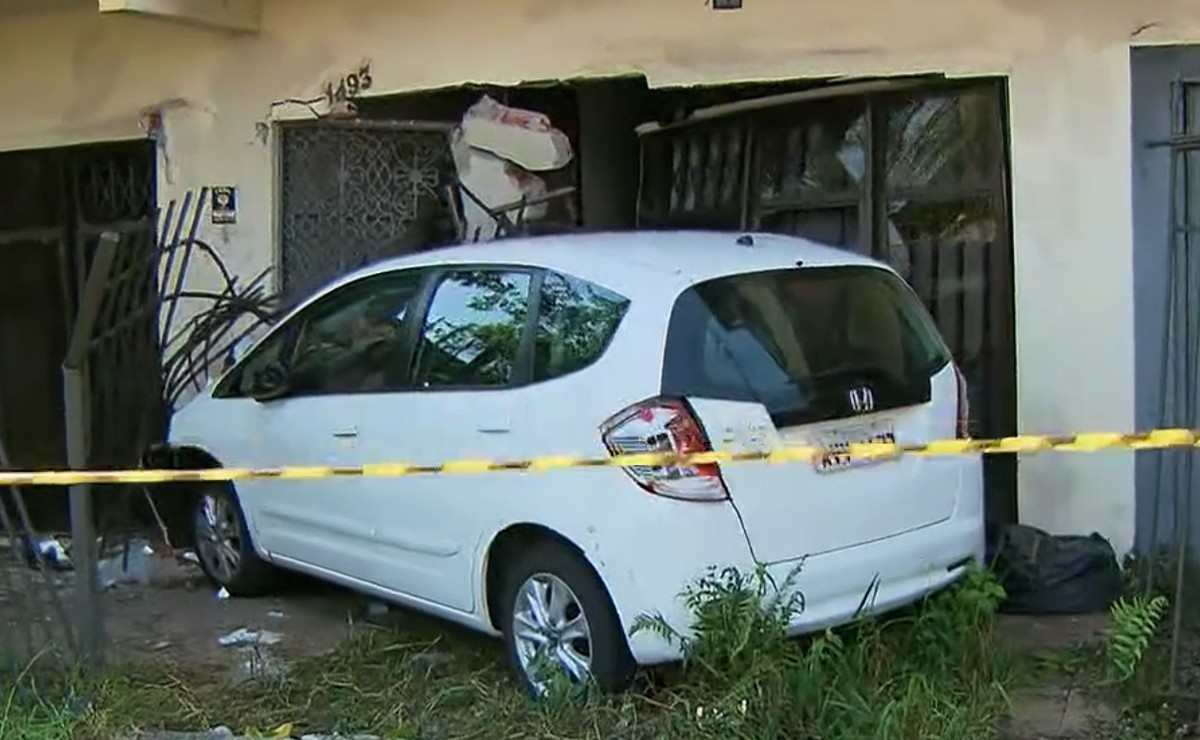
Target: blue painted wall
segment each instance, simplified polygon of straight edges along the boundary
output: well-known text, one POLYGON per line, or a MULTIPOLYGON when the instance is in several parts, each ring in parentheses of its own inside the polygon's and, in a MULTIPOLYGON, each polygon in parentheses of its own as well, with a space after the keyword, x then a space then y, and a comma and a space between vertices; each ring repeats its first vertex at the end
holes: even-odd
MULTIPOLYGON (((1200 80, 1200 46, 1142 47, 1131 50, 1133 239, 1134 243, 1134 265, 1136 417, 1138 427, 1144 429, 1159 425, 1162 395, 1163 337, 1167 316, 1165 303, 1170 285, 1170 149, 1146 147, 1148 142, 1169 138, 1172 132, 1172 82, 1181 79, 1200 80)), ((1137 548, 1144 553, 1150 545, 1160 453, 1139 453, 1137 464, 1137 548)), ((1159 515, 1159 542, 1169 537, 1175 515, 1169 499, 1159 515)), ((1193 507, 1193 517, 1200 516, 1200 504, 1193 507)))

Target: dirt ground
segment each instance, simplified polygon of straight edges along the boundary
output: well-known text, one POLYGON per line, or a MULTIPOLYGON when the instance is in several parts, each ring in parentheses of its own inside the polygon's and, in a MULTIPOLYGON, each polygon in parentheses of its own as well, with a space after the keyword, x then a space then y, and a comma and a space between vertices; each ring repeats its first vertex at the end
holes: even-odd
MULTIPOLYGON (((109 650, 115 660, 135 660, 148 656, 194 667, 231 671, 234 677, 274 668, 288 660, 325 653, 335 647, 368 616, 368 602, 360 596, 307 579, 286 578, 277 596, 255 599, 221 598, 195 565, 172 558, 154 557, 147 582, 118 583, 103 590, 104 622, 109 650), (258 634, 242 634, 235 644, 223 645, 221 640, 240 630, 258 634)), ((42 578, 43 574, 17 571, 22 567, 3 557, 8 576, 0 575, 0 646, 20 655, 16 641, 28 639, 22 626, 26 614, 35 609, 50 628, 57 627, 57 619, 46 592, 29 579, 42 578)), ((73 612, 73 573, 46 573, 67 614, 73 612)), ((35 644, 46 642, 46 630, 33 634, 35 644)))
POLYGON ((279 596, 250 599, 220 598, 198 573, 189 573, 187 579, 171 587, 130 587, 113 589, 107 594, 105 622, 114 650, 129 657, 150 653, 179 662, 200 665, 227 665, 236 672, 242 666, 236 657, 239 646, 222 646, 219 639, 241 629, 273 633, 279 636, 279 643, 269 646, 271 653, 284 660, 321 654, 336 647, 354 625, 364 617, 364 600, 343 590, 310 581, 291 581, 279 596))
POLYGON ((1000 618, 998 626, 1002 639, 1007 643, 1022 651, 1048 651, 1095 647, 1103 643, 1107 636, 1110 624, 1109 615, 1105 614, 1043 617, 1039 616, 1004 615, 1000 618))
MULTIPOLYGON (((1006 740, 1028 740, 1114 737, 1119 719, 1119 711, 1091 686, 1087 676, 1060 675, 1013 692, 1011 713, 1001 730, 1000 737, 1006 740)), ((1109 614, 1046 617, 1003 615, 998 624, 1001 640, 1019 652, 1030 656, 1057 655, 1059 660, 1067 660, 1064 656, 1098 650, 1105 643, 1110 625, 1109 614)))
MULTIPOLYGON (((121 583, 104 590, 105 626, 115 652, 133 657, 143 654, 165 655, 182 662, 207 664, 223 662, 230 650, 219 643, 220 638, 238 629, 265 630, 281 636, 272 648, 289 657, 319 654, 336 646, 359 623, 379 620, 379 606, 340 588, 298 577, 287 578, 276 596, 252 599, 220 598, 195 565, 179 559, 156 557, 147 583, 121 583)), ((1107 614, 1086 616, 1048 617, 1002 616, 998 627, 1005 642, 1024 652, 1072 649, 1100 645, 1108 631, 1107 614)), ((0 621, 11 636, 17 627, 16 597, 4 590, 5 583, 26 590, 15 578, 0 578, 0 621)), ((66 609, 70 609, 73 577, 70 573, 51 574, 66 609)), ((402 610, 390 613, 393 619, 403 614, 402 610)))

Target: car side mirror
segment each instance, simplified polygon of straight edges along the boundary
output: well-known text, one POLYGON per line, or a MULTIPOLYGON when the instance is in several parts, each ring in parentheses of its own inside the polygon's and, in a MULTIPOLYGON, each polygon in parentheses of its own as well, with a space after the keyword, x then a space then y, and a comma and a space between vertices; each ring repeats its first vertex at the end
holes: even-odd
POLYGON ((276 361, 268 364, 254 372, 251 379, 251 395, 256 401, 265 402, 277 399, 287 395, 289 388, 287 370, 281 362, 276 361))

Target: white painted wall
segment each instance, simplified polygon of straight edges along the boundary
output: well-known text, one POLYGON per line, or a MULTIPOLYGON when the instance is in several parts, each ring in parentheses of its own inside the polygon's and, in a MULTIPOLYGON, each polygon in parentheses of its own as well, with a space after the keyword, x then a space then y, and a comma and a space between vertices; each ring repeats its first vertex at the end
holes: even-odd
MULTIPOLYGON (((1011 99, 1014 247, 1016 300, 1018 409, 1019 428, 1024 432, 1121 431, 1134 429, 1133 281, 1129 62, 1127 45, 1093 46, 1075 38, 1053 52, 1024 56, 1013 65, 1011 99)), ((1103 532, 1121 552, 1133 541, 1133 455, 1124 453, 1082 454, 1075 453, 1025 457, 1020 464, 1018 508, 1023 521, 1055 531, 1080 533, 1103 532)))
MULTIPOLYGON (((756 79, 942 71, 954 74, 1010 74, 1016 270, 1020 429, 1031 432, 1132 428, 1134 419, 1128 43, 1200 39, 1200 6, 1175 0, 905 0, 860 0, 799 4, 791 0, 747 0, 741 12, 714 12, 696 0, 507 0, 501 4, 467 0, 264 0, 261 34, 245 37, 139 18, 100 18, 94 0, 52 3, 53 10, 0 16, 0 150, 141 136, 140 113, 158 107, 166 113, 159 197, 164 201, 200 185, 235 184, 239 189, 239 223, 206 227, 206 236, 241 273, 256 272, 272 260, 273 167, 267 123, 307 113, 301 106, 272 106, 272 100, 313 97, 329 81, 370 59, 376 95, 470 81, 508 83, 539 79, 641 72, 656 86, 756 79)), ((1021 466, 1020 505, 1023 520, 1058 532, 1104 532, 1121 552, 1132 546, 1135 468, 1128 452, 1102 455, 1029 457, 1021 466)))

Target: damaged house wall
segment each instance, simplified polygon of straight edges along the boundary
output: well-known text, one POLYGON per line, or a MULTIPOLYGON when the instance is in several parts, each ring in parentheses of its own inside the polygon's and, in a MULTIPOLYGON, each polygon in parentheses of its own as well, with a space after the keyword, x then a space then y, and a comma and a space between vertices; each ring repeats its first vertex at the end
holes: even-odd
MULTIPOLYGON (((1020 430, 1027 432, 1130 428, 1134 425, 1133 318, 1129 127, 1129 43, 1200 40, 1200 8, 1169 0, 1036 3, 1029 0, 912 0, 903 4, 870 0, 798 5, 787 0, 752 0, 740 11, 719 13, 691 0, 581 2, 522 0, 486 7, 468 0, 343 0, 264 0, 259 34, 241 36, 136 17, 100 17, 92 3, 0 18, 0 94, 8 114, 0 119, 0 151, 145 136, 148 121, 158 121, 160 203, 205 185, 236 185, 239 210, 236 223, 205 225, 201 235, 237 274, 253 275, 275 262, 277 182, 275 122, 310 117, 324 91, 369 63, 372 96, 474 82, 513 84, 528 80, 644 74, 653 88, 766 79, 866 76, 936 71, 956 75, 1009 75, 1020 430)), ((1131 455, 1029 457, 1020 466, 1021 519, 1056 531, 1103 532, 1123 552, 1133 537, 1134 467, 1131 455)), ((583 94, 580 104, 588 117, 618 103, 583 94)), ((616 223, 620 207, 593 206, 597 224, 616 223)), ((580 154, 585 177, 599 165, 585 138, 580 154)), ((613 132, 603 146, 622 146, 613 132)))

